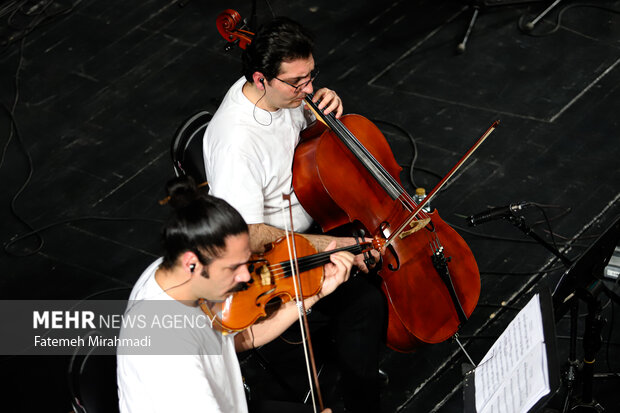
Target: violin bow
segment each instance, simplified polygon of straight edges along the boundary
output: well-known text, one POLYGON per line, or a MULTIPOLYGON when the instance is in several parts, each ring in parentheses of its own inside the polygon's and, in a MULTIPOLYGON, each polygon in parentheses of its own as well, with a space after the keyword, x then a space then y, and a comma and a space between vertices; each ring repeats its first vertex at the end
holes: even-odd
MULTIPOLYGON (((298 310, 298 316, 304 349, 310 391, 313 403, 314 413, 317 413, 317 398, 318 400, 319 410, 323 412, 324 408, 319 382, 315 359, 310 335, 310 331, 304 301, 296 250, 291 203, 291 194, 283 194, 283 200, 287 201, 289 206, 289 218, 291 229, 291 236, 289 239, 289 232, 286 224, 287 218, 284 219, 285 227, 285 235, 287 242, 290 263, 298 310), (315 393, 314 389, 316 389, 316 400, 315 393)), ((282 205, 282 213, 284 216, 284 205, 282 205)))
POLYGON ((486 139, 495 129, 500 124, 499 120, 496 120, 478 140, 463 156, 457 163, 442 179, 428 195, 419 203, 417 205, 411 213, 409 218, 388 237, 385 243, 384 248, 390 245, 396 236, 399 236, 415 219, 418 213, 435 195, 457 171, 464 163, 481 145, 486 139))

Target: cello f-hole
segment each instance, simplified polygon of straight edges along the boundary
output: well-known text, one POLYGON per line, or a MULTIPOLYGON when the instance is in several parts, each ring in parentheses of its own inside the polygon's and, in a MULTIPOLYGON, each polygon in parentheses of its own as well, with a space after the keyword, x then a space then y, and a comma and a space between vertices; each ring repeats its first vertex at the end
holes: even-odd
POLYGON ((394 272, 400 269, 400 260, 392 244, 388 245, 388 250, 390 251, 396 262, 396 267, 392 266, 391 262, 387 267, 389 269, 394 272))
MULTIPOLYGON (((392 257, 393 256, 396 263, 396 264, 395 268, 391 263, 387 265, 388 269, 393 272, 394 272, 400 269, 401 265, 400 260, 393 246, 390 244, 387 248, 391 253, 392 257)), ((384 239, 386 238, 386 235, 385 230, 390 226, 388 222, 384 221, 379 225, 379 229, 384 239)))

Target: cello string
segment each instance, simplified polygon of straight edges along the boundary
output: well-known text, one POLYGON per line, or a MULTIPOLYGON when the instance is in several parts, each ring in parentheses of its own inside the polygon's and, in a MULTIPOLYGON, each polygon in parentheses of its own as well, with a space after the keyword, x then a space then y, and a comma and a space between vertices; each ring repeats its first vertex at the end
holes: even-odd
POLYGON ((372 168, 376 171, 375 175, 380 174, 383 176, 381 178, 385 184, 389 184, 394 192, 399 194, 403 192, 406 192, 373 155, 369 152, 346 126, 332 114, 327 115, 323 115, 329 118, 330 126, 339 132, 341 136, 348 140, 349 144, 347 145, 356 155, 359 160, 364 162, 364 158, 372 164, 372 168))
POLYGON ((337 119, 333 114, 326 115, 328 124, 341 139, 345 145, 349 148, 356 157, 369 171, 395 201, 403 190, 398 184, 376 159, 346 127, 342 122, 337 119))
POLYGON ((418 206, 407 192, 385 169, 381 164, 361 143, 346 127, 342 122, 335 118, 333 113, 325 115, 319 110, 311 99, 312 93, 306 100, 315 111, 336 134, 340 137, 342 142, 356 157, 376 179, 377 181, 392 198, 399 201, 411 212, 413 216, 418 216, 424 219, 429 217, 420 207, 416 212, 418 206))
MULTIPOLYGON (((397 199, 407 208, 413 213, 416 207, 418 206, 405 189, 394 179, 374 156, 361 143, 344 125, 338 121, 342 128, 343 133, 347 136, 350 142, 357 147, 360 153, 373 164, 375 169, 383 176, 384 181, 388 182, 399 195, 397 199)), ((427 217, 424 211, 418 211, 423 219, 427 217)))
POLYGON ((313 110, 317 116, 321 118, 325 124, 337 134, 341 140, 347 147, 368 170, 382 186, 394 199, 398 199, 398 188, 393 185, 391 189, 386 187, 387 185, 392 183, 388 181, 384 173, 382 173, 379 163, 369 164, 368 159, 364 159, 363 155, 363 145, 359 145, 355 144, 355 138, 342 123, 342 122, 335 118, 333 113, 326 115, 317 108, 316 104, 311 99, 314 94, 307 94, 306 101, 313 110), (351 136, 353 136, 353 140, 351 140, 351 136), (382 177, 378 175, 384 175, 382 177))
POLYGON ((337 128, 341 130, 342 135, 350 142, 347 146, 350 147, 354 145, 358 150, 356 151, 352 149, 352 151, 361 162, 364 163, 363 159, 367 159, 374 166, 373 169, 379 172, 383 177, 383 181, 389 183, 393 189, 393 191, 398 193, 397 199, 408 209, 412 216, 418 216, 423 219, 428 218, 428 216, 411 197, 403 187, 399 185, 397 181, 389 174, 381 164, 341 122, 337 121, 334 116, 333 120, 339 124, 337 128))

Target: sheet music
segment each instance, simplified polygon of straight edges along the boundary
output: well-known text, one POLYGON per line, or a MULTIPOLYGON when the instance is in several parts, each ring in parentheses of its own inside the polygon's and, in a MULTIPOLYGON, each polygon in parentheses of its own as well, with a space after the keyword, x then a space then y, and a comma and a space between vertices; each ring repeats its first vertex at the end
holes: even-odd
POLYGON ((484 357, 475 370, 475 393, 476 411, 480 413, 512 413, 527 412, 539 399, 550 391, 545 344, 539 295, 537 293, 508 326, 484 357))

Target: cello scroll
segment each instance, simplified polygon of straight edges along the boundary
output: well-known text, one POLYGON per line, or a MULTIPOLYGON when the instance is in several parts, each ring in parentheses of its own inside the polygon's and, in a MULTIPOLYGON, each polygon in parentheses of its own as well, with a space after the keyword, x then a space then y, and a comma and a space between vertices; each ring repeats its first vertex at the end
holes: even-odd
MULTIPOLYGON (((246 30, 236 28, 238 24, 242 21, 239 13, 232 9, 227 9, 218 15, 216 21, 216 25, 219 32, 228 42, 237 44, 240 48, 245 50, 248 44, 251 43, 254 33, 246 30)), ((231 45, 227 46, 231 48, 231 45)))

